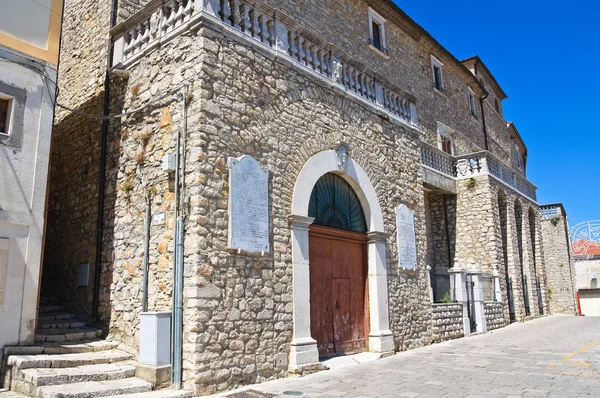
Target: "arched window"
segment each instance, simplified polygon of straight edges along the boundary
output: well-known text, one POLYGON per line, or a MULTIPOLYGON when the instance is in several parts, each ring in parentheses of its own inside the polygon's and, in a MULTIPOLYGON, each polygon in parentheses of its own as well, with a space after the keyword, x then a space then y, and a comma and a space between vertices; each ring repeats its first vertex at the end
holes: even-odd
POLYGON ((317 182, 314 187, 310 198, 308 216, 315 218, 313 224, 334 228, 357 232, 366 232, 367 228, 365 219, 361 204, 356 194, 351 186, 341 177, 333 173, 329 173, 322 176, 317 182))

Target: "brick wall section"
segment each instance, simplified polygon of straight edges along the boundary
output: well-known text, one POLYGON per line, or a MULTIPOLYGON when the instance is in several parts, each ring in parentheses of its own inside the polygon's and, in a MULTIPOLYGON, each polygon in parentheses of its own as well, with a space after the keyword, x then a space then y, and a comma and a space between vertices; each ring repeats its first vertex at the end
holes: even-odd
POLYGON ((569 254, 569 245, 567 231, 567 222, 564 216, 560 215, 550 219, 543 219, 541 222, 541 229, 543 237, 545 261, 545 267, 547 278, 547 292, 550 303, 550 312, 554 314, 574 314, 577 312, 576 307, 574 281, 575 272, 569 254))
POLYGON ((506 326, 507 323, 505 318, 504 309, 504 304, 501 302, 486 302, 484 303, 486 322, 488 332, 489 331, 497 329, 506 326))
POLYGON ((450 303, 452 304, 432 304, 433 337, 435 343, 449 340, 459 338, 464 336, 463 313, 463 308, 462 304, 450 303))

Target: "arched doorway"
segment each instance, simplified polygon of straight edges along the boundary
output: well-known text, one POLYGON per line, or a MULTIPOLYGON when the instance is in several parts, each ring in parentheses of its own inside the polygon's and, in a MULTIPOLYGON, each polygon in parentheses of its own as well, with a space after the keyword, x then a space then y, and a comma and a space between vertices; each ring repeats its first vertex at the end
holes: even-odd
MULTIPOLYGON (((295 182, 291 212, 289 218, 292 252, 293 332, 288 360, 288 371, 296 373, 315 367, 320 367, 317 343, 311 332, 311 280, 310 229, 316 231, 320 226, 311 227, 315 218, 309 216, 309 205, 313 190, 319 179, 328 173, 332 173, 343 179, 349 185, 359 200, 366 226, 367 245, 367 270, 365 294, 368 310, 364 310, 368 317, 368 336, 365 337, 368 350, 373 352, 390 353, 394 350, 393 334, 390 329, 388 295, 387 287, 386 244, 388 237, 384 230, 383 214, 374 188, 362 167, 346 152, 339 150, 323 150, 313 155, 303 166, 295 182)), ((343 231, 351 234, 355 231, 343 231)))
POLYGON ((314 220, 309 229, 310 304, 311 310, 311 335, 316 340, 320 357, 364 351, 367 346, 368 327, 367 284, 367 227, 360 201, 351 186, 340 175, 328 173, 319 178, 311 194, 308 213, 314 220))

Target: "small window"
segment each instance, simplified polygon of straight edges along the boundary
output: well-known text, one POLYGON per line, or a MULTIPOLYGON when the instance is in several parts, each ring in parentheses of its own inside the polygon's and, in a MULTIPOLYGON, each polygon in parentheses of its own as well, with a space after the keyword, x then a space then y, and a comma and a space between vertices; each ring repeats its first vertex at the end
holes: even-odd
POLYGON ((469 86, 468 91, 468 104, 470 113, 473 117, 477 117, 476 108, 475 95, 472 89, 469 86))
POLYGON ((431 58, 433 84, 434 88, 441 92, 445 93, 445 89, 443 73, 443 64, 433 56, 431 58))
POLYGON ((500 107, 499 102, 497 98, 494 99, 494 104, 496 112, 500 113, 500 107))
POLYGON ((385 36, 385 19, 383 18, 373 10, 369 7, 369 35, 370 33, 369 43, 372 47, 387 55, 387 52, 385 36))
POLYGON ((438 122, 438 129, 437 127, 438 135, 438 148, 447 154, 454 155, 454 142, 452 137, 454 133, 450 128, 438 122))
POLYGON ((10 121, 12 106, 12 98, 8 97, 4 95, 0 94, 0 134, 9 135, 10 129, 10 121))

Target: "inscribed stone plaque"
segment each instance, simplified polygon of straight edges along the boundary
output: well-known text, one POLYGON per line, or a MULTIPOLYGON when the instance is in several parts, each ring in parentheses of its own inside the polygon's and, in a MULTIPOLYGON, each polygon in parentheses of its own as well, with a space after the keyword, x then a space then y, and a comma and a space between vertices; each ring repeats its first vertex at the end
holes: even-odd
POLYGON ((406 269, 415 269, 417 265, 416 244, 414 224, 414 214, 410 211, 406 205, 402 205, 396 209, 397 233, 397 241, 398 245, 400 266, 406 269))
POLYGON ((268 175, 268 169, 262 167, 253 157, 245 155, 238 158, 229 158, 230 175, 229 182, 229 248, 251 253, 269 252, 270 248, 269 243, 268 175))

